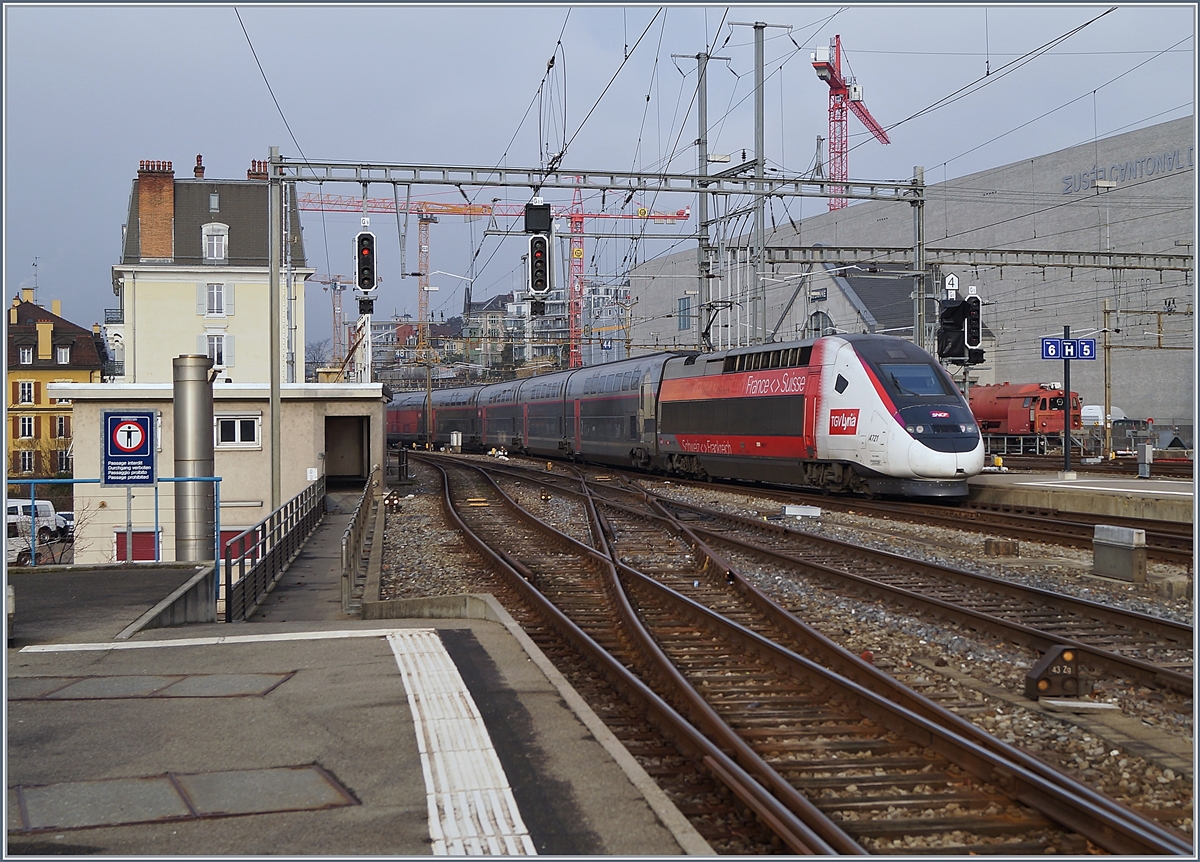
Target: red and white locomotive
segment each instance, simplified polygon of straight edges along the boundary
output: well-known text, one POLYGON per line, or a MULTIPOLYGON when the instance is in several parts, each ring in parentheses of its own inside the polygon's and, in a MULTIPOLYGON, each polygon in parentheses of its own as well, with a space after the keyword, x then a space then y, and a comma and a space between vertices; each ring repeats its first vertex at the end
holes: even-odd
MULTIPOLYGON (((922 349, 896 337, 862 334, 732 349, 714 353, 670 352, 495 384, 433 391, 433 443, 449 444, 451 432, 461 432, 464 448, 502 447, 535 455, 635 467, 684 476, 746 479, 817 487, 828 490, 916 496, 966 496, 968 478, 980 472, 984 456, 981 436, 966 402, 945 370, 922 349)), ((388 442, 406 445, 425 442, 426 392, 396 394, 388 410, 388 442)))

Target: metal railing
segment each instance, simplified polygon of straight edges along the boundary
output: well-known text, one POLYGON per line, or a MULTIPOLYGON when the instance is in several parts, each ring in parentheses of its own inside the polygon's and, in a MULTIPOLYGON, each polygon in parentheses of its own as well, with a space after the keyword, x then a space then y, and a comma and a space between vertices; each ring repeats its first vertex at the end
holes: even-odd
POLYGON ((123 308, 106 308, 104 311, 104 320, 105 324, 120 324, 124 323, 123 314, 123 308))
POLYGON ((341 557, 342 569, 341 584, 342 606, 343 613, 350 613, 352 609, 353 590, 360 580, 365 580, 365 568, 362 558, 363 545, 370 523, 370 517, 375 512, 374 502, 380 486, 380 468, 376 466, 371 469, 364 489, 349 524, 343 534, 341 544, 341 557))
POLYGON ((224 543, 224 613, 218 616, 226 622, 243 621, 253 612, 302 548, 306 540, 324 517, 325 480, 323 476, 306 489, 255 525, 224 543))
POLYGON ((106 377, 124 376, 124 360, 109 360, 103 363, 103 375, 106 377))

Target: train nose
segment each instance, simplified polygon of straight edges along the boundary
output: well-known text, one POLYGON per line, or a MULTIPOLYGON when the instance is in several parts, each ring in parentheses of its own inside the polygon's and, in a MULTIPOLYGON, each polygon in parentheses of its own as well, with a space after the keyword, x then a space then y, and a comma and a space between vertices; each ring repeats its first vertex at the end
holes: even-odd
POLYGON ((984 446, 981 438, 975 448, 969 451, 957 453, 957 469, 959 473, 964 473, 969 476, 976 475, 982 470, 984 463, 984 446))

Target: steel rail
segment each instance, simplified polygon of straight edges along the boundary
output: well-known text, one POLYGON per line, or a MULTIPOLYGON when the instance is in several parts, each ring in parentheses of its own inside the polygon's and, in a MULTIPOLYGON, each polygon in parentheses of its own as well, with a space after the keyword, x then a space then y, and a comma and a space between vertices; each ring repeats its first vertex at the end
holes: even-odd
MULTIPOLYGON (((815 833, 813 829, 764 788, 757 779, 683 717, 638 677, 626 668, 561 611, 532 584, 535 575, 506 553, 491 548, 460 517, 451 498, 450 483, 444 467, 433 459, 423 458, 441 473, 443 480, 443 510, 448 518, 462 533, 470 545, 496 568, 527 602, 537 609, 565 640, 596 664, 628 696, 640 702, 655 723, 672 734, 685 749, 697 752, 705 763, 716 767, 713 772, 736 796, 767 823, 793 853, 826 855, 838 852, 862 852, 858 845, 845 835, 846 849, 836 849, 815 833)), ((609 563, 606 557, 560 533, 560 540, 602 563, 609 563)), ((539 525, 540 529, 558 533, 516 505, 497 487, 501 497, 507 500, 519 517, 539 525)), ((459 464, 469 470, 473 465, 459 464)))
POLYGON ((697 623, 719 628, 748 649, 754 649, 777 664, 786 663, 798 672, 819 676, 858 703, 859 708, 883 726, 927 746, 980 779, 1006 789, 1012 796, 1053 820, 1114 853, 1191 855, 1192 847, 1130 811, 1120 812, 1113 800, 1102 805, 1086 787, 1062 775, 1048 775, 1044 769, 1032 769, 1003 749, 1003 743, 988 745, 958 733, 932 718, 891 700, 861 684, 788 649, 740 625, 627 566, 617 564, 624 577, 636 579, 640 586, 667 596, 674 605, 685 607, 697 623))
MULTIPOLYGON (((896 703, 917 717, 959 737, 967 753, 951 760, 991 783, 1016 788, 1015 797, 1114 853, 1159 853, 1191 855, 1191 845, 1128 808, 1096 792, 1042 762, 1006 744, 909 689, 800 622, 747 581, 686 524, 680 522, 648 492, 640 489, 626 493, 640 494, 654 512, 650 515, 603 498, 602 505, 615 507, 634 517, 649 517, 688 537, 696 552, 711 563, 749 604, 800 642, 812 646, 838 667, 827 670, 812 663, 824 674, 842 675, 884 702, 875 706, 890 709, 896 703)), ((614 531, 595 505, 590 485, 584 485, 593 534, 600 537, 620 573, 673 597, 710 622, 714 620, 776 656, 782 652, 806 665, 812 660, 797 655, 685 597, 617 560, 611 540, 614 531)), ((530 477, 528 472, 501 468, 489 471, 521 476, 563 492, 560 482, 545 482, 541 476, 530 477)), ((906 718, 920 735, 930 728, 906 718)))
MULTIPOLYGON (((1121 846, 1120 853, 1175 853, 1188 856, 1194 851, 1191 844, 1128 807, 1078 782, 1046 763, 982 730, 971 722, 912 690, 799 619, 775 602, 720 557, 715 555, 714 562, 726 572, 726 579, 745 600, 784 631, 820 654, 831 670, 984 748, 997 755, 1013 761, 1032 774, 1060 787, 1072 803, 1076 800, 1105 814, 1089 825, 1091 815, 1085 807, 1083 815, 1076 815, 1070 825, 1085 835, 1100 833, 1121 846), (1116 826, 1120 831, 1110 832, 1116 826)), ((698 551, 709 553, 709 548, 689 525, 674 517, 647 492, 647 498, 658 515, 673 522, 678 530, 689 537, 698 551)))
MULTIPOLYGON (((1044 651, 1055 644, 1071 646, 1086 654, 1099 666, 1161 684, 1190 696, 1194 689, 1194 676, 1136 658, 1096 647, 1080 641, 867 577, 699 528, 697 532, 755 554, 772 557, 790 566, 797 566, 923 607, 935 607, 958 619, 969 619, 988 631, 1007 637, 1020 636, 1021 641, 1044 651)), ((994 591, 1010 597, 1027 598, 1031 593, 1048 604, 1115 624, 1128 625, 1133 622, 1144 626, 1152 635, 1190 646, 1193 638, 1193 627, 1165 619, 1011 583, 1000 579, 921 561, 840 541, 789 530, 780 526, 739 516, 709 512, 703 508, 661 498, 670 505, 731 520, 756 531, 790 533, 806 541, 862 556, 994 591)))

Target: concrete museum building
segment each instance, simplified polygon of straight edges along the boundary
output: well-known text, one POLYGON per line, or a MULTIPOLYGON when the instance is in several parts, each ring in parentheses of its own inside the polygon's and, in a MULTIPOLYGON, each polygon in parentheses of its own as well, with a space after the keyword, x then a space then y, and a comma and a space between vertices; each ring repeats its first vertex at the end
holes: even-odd
MULTIPOLYGON (((971 383, 1062 381, 1063 364, 1041 359, 1041 338, 1061 335, 1066 324, 1075 336, 1096 338, 1097 360, 1072 362, 1071 384, 1087 404, 1104 404, 1106 368, 1112 404, 1131 416, 1177 426, 1190 443, 1195 387, 1194 362, 1195 121, 1186 117, 939 183, 926 176, 924 215, 925 295, 923 344, 932 353, 945 276, 957 275, 960 297, 973 285, 982 300, 985 362, 971 369, 971 383)), ((709 341, 714 348, 764 341, 784 341, 833 333, 882 332, 911 339, 917 317, 913 283, 914 208, 904 201, 862 201, 791 224, 776 211, 778 229, 765 233, 765 261, 754 296, 745 231, 727 241, 711 234, 710 273, 703 291, 695 249, 648 262, 631 273, 631 293, 640 299, 632 340, 644 348, 696 348, 709 341)), ((948 366, 961 382, 962 369, 948 366)))

